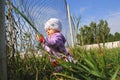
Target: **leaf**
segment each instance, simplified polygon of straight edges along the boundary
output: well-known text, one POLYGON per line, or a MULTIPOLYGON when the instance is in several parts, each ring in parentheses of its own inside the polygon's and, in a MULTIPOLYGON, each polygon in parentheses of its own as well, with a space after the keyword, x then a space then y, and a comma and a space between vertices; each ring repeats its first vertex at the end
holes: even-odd
POLYGON ((64 74, 58 73, 53 73, 54 76, 58 76, 56 75, 61 76, 74 80, 80 80, 78 78, 72 77, 64 74))
POLYGON ((95 68, 94 64, 90 61, 86 59, 85 60, 85 61, 89 67, 90 66, 93 70, 95 68))
POLYGON ((115 79, 120 68, 120 67, 119 65, 115 72, 111 78, 111 80, 115 80, 115 79))

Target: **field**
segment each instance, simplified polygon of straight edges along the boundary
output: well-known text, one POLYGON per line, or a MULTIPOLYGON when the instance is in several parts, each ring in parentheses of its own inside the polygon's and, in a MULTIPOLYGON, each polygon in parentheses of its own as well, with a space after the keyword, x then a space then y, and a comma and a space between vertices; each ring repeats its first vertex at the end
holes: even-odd
POLYGON ((72 47, 69 51, 74 57, 77 61, 77 63, 75 64, 71 62, 72 63, 63 61, 65 60, 56 59, 61 66, 63 67, 62 71, 58 72, 54 72, 54 68, 50 62, 48 58, 48 54, 50 54, 46 52, 42 52, 45 54, 43 57, 39 56, 35 56, 35 55, 31 50, 31 55, 27 56, 29 55, 24 56, 24 58, 22 58, 18 55, 12 58, 8 58, 8 76, 9 80, 120 80, 120 48, 111 48, 113 49, 102 48, 102 53, 99 48, 95 49, 91 49, 87 50, 85 48, 75 47, 73 49, 72 47))

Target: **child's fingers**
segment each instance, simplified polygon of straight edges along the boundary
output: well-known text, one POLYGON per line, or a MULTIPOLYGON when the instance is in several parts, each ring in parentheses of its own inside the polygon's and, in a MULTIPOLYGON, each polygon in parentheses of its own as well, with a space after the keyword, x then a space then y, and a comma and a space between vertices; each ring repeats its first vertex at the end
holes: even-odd
POLYGON ((36 34, 36 39, 39 40, 39 36, 40 35, 36 34))
POLYGON ((41 34, 39 34, 39 37, 43 37, 43 35, 41 34))

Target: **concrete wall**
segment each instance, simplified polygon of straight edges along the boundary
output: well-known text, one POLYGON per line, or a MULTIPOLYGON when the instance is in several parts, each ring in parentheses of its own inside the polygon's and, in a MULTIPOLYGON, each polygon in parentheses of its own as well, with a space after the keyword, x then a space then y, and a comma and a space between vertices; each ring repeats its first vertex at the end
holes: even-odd
MULTIPOLYGON (((120 47, 120 41, 117 41, 113 42, 109 42, 105 43, 105 47, 109 49, 113 48, 120 47)), ((83 47, 87 49, 99 48, 98 44, 93 44, 91 45, 85 45, 81 47, 83 47)), ((36 57, 38 56, 43 57, 41 56, 45 55, 44 51, 42 50, 40 50, 34 53, 36 57)), ((22 58, 26 57, 24 56, 30 56, 28 57, 33 56, 33 53, 29 52, 26 54, 23 52, 22 53, 21 51, 20 56, 22 58)), ((100 46, 103 47, 103 43, 100 43, 100 46)), ((69 48, 66 49, 69 51, 69 48)))
MULTIPOLYGON (((120 41, 117 41, 113 42, 109 42, 105 43, 105 47, 109 49, 113 48, 120 47, 120 41)), ((98 44, 93 44, 91 45, 84 45, 83 47, 87 49, 98 48, 99 48, 98 44)), ((100 46, 103 47, 103 43, 100 43, 100 46)))

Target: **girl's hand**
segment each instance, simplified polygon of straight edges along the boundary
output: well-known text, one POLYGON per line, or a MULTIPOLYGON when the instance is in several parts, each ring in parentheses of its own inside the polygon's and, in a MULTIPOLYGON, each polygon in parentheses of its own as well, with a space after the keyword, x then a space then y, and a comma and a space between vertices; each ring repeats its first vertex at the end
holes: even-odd
POLYGON ((39 40, 40 40, 40 38, 38 34, 36 34, 36 39, 39 40))
POLYGON ((44 42, 44 38, 41 34, 40 37, 37 33, 36 35, 36 39, 42 43, 44 42))

